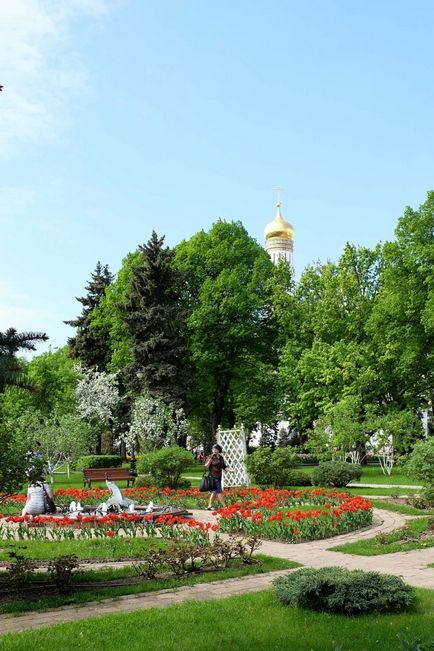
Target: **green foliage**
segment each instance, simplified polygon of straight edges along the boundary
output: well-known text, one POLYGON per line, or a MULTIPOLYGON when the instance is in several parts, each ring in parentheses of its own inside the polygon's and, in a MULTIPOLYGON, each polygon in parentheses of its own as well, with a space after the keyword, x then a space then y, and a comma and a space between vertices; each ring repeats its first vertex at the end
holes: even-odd
POLYGON ((82 456, 77 459, 74 466, 77 471, 81 471, 87 468, 97 468, 118 467, 122 467, 122 458, 118 455, 85 455, 87 456, 82 456))
POLYGON ((174 254, 168 247, 163 247, 164 237, 159 238, 153 230, 151 238, 145 246, 139 246, 141 257, 140 264, 133 267, 130 291, 125 303, 121 308, 124 324, 130 338, 132 357, 132 362, 124 371, 124 382, 129 389, 135 393, 146 391, 167 402, 180 406, 184 403, 186 390, 185 337, 184 323, 186 314, 181 302, 181 285, 184 277, 172 265, 174 254))
POLYGON ((413 450, 404 466, 407 473, 423 482, 424 485, 428 488, 434 488, 434 435, 425 440, 420 441, 414 446, 413 450))
POLYGON ((177 446, 169 446, 161 449, 156 452, 152 452, 140 455, 137 466, 140 473, 144 473, 150 476, 154 484, 158 486, 168 486, 172 488, 177 488, 181 480, 181 474, 192 462, 192 458, 191 453, 184 449, 177 446))
POLYGON ((413 589, 409 586, 399 577, 372 572, 366 572, 358 570, 352 571, 342 568, 330 567, 320 569, 306 568, 298 570, 286 576, 278 578, 273 582, 277 597, 282 604, 315 610, 342 614, 351 616, 373 612, 398 612, 408 607, 412 602, 413 589))
POLYGON ((76 335, 68 340, 71 356, 76 359, 79 359, 83 365, 88 368, 97 368, 101 371, 105 370, 110 360, 110 351, 106 337, 99 334, 92 328, 92 319, 94 310, 99 306, 100 302, 104 296, 107 288, 113 281, 113 277, 109 270, 107 265, 103 266, 98 260, 95 270, 91 275, 91 279, 86 286, 87 296, 76 299, 84 306, 81 315, 75 319, 63 322, 75 328, 76 328, 76 335))
POLYGON ((27 367, 27 373, 30 380, 37 387, 37 391, 29 395, 28 405, 47 415, 55 411, 59 414, 70 413, 74 406, 74 391, 78 378, 78 374, 74 367, 74 363, 70 356, 70 349, 66 346, 58 350, 33 357, 27 367))
POLYGON ((297 470, 288 471, 285 477, 285 482, 286 480, 285 486, 291 487, 292 486, 296 487, 307 486, 311 486, 312 482, 311 475, 305 472, 297 470))
POLYGON ((27 465, 26 453, 29 449, 30 443, 26 433, 22 433, 14 434, 6 423, 0 420, 0 493, 12 493, 21 490, 26 478, 26 471, 27 465))
POLYGON ((37 388, 31 383, 23 372, 23 363, 18 361, 16 357, 17 352, 21 350, 35 351, 35 342, 48 341, 48 336, 44 333, 36 333, 32 332, 18 333, 14 328, 10 328, 4 332, 0 332, 0 394, 4 391, 7 386, 12 386, 30 390, 37 388))
POLYGON ((48 569, 48 573, 61 594, 67 594, 72 590, 74 583, 74 572, 79 568, 78 556, 71 554, 73 555, 66 555, 57 557, 49 562, 48 569))
POLYGON ((362 469, 359 465, 338 461, 321 462, 314 470, 312 476, 312 482, 314 485, 338 487, 343 487, 352 481, 360 479, 362 473, 362 469))
POLYGON ((73 413, 59 414, 53 413, 47 416, 34 409, 27 409, 16 419, 7 421, 5 425, 13 435, 14 440, 27 440, 27 449, 38 441, 41 445, 41 451, 49 469, 54 470, 65 462, 70 463, 93 447, 96 434, 94 429, 73 413))
MULTIPOLYGON (((295 467, 297 463, 297 456, 295 451, 290 447, 273 449, 269 447, 260 447, 254 452, 245 458, 245 463, 250 476, 257 484, 266 485, 282 486, 291 485, 294 480, 294 473, 290 470, 295 467)), ((300 479, 303 479, 300 474, 300 479)))
POLYGON ((275 348, 276 330, 272 309, 272 291, 269 282, 274 272, 274 267, 264 249, 250 237, 241 223, 227 223, 219 220, 208 233, 201 232, 176 247, 176 266, 186 275, 184 299, 189 315, 187 321, 189 345, 189 361, 193 374, 189 398, 192 416, 209 438, 219 425, 232 426, 237 421, 253 425, 258 419, 267 423, 276 412, 276 386, 272 371, 278 362, 275 348))
POLYGON ((107 339, 111 352, 111 359, 107 369, 113 373, 121 370, 132 363, 132 354, 130 338, 124 324, 122 306, 127 302, 130 292, 134 269, 140 265, 143 257, 140 250, 127 255, 124 259, 115 280, 107 288, 97 307, 92 311, 90 328, 99 336, 107 339))

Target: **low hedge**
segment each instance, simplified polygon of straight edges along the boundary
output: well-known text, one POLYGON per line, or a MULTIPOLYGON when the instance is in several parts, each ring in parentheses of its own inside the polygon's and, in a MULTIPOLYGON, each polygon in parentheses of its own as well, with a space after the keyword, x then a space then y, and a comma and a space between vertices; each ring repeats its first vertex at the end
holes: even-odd
POLYGON ((75 470, 81 471, 87 468, 105 468, 122 467, 122 458, 118 455, 88 455, 86 456, 79 457, 75 463, 75 470))
POLYGON ((281 604, 346 615, 355 615, 373 612, 397 612, 411 605, 414 590, 399 577, 391 575, 334 567, 326 567, 321 569, 305 568, 296 571, 286 576, 275 579, 273 583, 277 597, 281 604))
POLYGON ((343 487, 352 481, 360 479, 362 472, 361 466, 340 461, 328 461, 319 464, 319 466, 315 468, 312 474, 312 483, 315 485, 337 487, 343 487))

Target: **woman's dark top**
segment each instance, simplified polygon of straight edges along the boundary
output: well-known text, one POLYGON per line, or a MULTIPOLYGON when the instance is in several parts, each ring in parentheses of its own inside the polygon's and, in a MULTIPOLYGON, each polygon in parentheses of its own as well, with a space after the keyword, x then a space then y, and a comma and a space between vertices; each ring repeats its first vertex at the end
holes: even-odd
POLYGON ((209 466, 208 466, 211 476, 221 480, 222 475, 222 471, 227 467, 222 455, 218 456, 214 454, 211 457, 211 462, 209 466))

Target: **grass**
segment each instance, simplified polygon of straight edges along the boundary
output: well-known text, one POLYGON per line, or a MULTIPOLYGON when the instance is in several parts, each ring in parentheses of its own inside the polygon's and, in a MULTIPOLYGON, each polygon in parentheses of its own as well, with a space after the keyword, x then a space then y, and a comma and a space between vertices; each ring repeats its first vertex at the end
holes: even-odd
POLYGON ((116 559, 128 557, 135 558, 140 557, 142 553, 150 548, 160 547, 165 544, 161 539, 137 537, 131 538, 129 543, 125 543, 124 538, 114 536, 110 538, 100 538, 80 540, 47 541, 41 540, 7 541, 0 541, 0 561, 10 560, 9 553, 14 551, 25 557, 35 560, 49 560, 57 556, 75 554, 80 560, 95 559, 116 559))
MULTIPOLYGON (((402 527, 393 531, 388 534, 381 534, 373 538, 361 540, 330 548, 330 551, 336 551, 351 554, 367 556, 371 556, 408 551, 416 549, 423 549, 434 546, 434 536, 429 539, 412 541, 403 539, 402 527)), ((416 537, 429 529, 429 518, 420 518, 408 522, 408 528, 410 537, 416 537)))
MULTIPOLYGON (((136 584, 112 587, 99 587, 91 591, 71 593, 70 595, 54 595, 40 598, 36 601, 20 600, 0 603, 0 614, 12 613, 16 614, 31 611, 42 611, 66 605, 80 605, 92 601, 102 601, 109 598, 115 598, 123 595, 147 593, 165 589, 172 589, 182 586, 188 586, 200 583, 210 583, 222 580, 260 574, 273 571, 300 567, 298 563, 284 559, 274 558, 256 553, 255 558, 261 562, 257 564, 245 564, 221 570, 160 579, 145 580, 136 584)), ((84 582, 99 581, 124 578, 136 575, 132 567, 81 572, 77 580, 84 582)))
POLYGON ((434 515, 434 509, 418 509, 410 505, 404 504, 398 504, 391 502, 383 500, 371 500, 374 507, 376 508, 388 510, 394 512, 400 513, 406 515, 419 515, 423 516, 428 515, 434 515))
POLYGON ((416 590, 415 604, 408 612, 389 615, 371 615, 352 618, 285 607, 278 603, 270 590, 258 593, 204 602, 193 602, 170 606, 163 609, 152 609, 103 617, 1 637, 2 651, 29 651, 35 648, 50 648, 61 645, 62 651, 94 651, 100 649, 119 651, 126 648, 130 651, 191 651, 220 651, 226 649, 265 651, 335 651, 338 647, 343 651, 396 651, 400 650, 399 636, 411 641, 418 637, 425 640, 431 635, 434 627, 434 591, 416 590))

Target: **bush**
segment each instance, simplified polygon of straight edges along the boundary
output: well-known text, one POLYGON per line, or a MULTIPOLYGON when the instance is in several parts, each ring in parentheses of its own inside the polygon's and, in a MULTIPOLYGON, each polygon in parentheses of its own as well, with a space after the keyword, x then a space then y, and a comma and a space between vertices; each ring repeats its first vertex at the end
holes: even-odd
POLYGON ((348 463, 339 461, 328 461, 319 464, 318 468, 315 468, 312 474, 312 483, 316 485, 338 487, 344 487, 350 482, 360 478, 362 474, 362 468, 358 465, 348 463))
POLYGON ((245 461, 248 472, 251 478, 258 484, 280 486, 291 485, 290 481, 291 469, 295 467, 297 463, 297 456, 294 450, 289 447, 276 448, 274 451, 269 447, 258 448, 253 454, 246 457, 245 461))
POLYGON ((152 483, 158 486, 168 486, 172 488, 178 488, 184 480, 181 480, 181 472, 191 465, 192 457, 191 453, 183 448, 176 446, 168 446, 157 451, 144 454, 138 459, 138 468, 139 472, 149 475, 151 477, 152 483))
POLYGON ((417 442, 414 447, 412 452, 409 457, 404 466, 406 472, 411 476, 419 480, 427 487, 434 487, 434 437, 429 437, 428 439, 417 442))
POLYGON ((146 488, 151 487, 154 485, 153 478, 149 475, 140 475, 136 477, 134 484, 134 488, 146 488))
POLYGON ((307 453, 297 453, 298 463, 302 465, 317 465, 318 463, 318 459, 314 455, 307 453))
POLYGON ((399 611, 409 606, 412 600, 413 591, 411 587, 403 582, 401 578, 396 576, 358 570, 351 571, 344 568, 327 567, 318 569, 306 568, 296 571, 286 576, 278 578, 273 582, 277 597, 282 604, 348 615, 364 614, 371 612, 394 612, 399 611))
POLYGON ((290 487, 295 486, 312 486, 311 475, 305 472, 297 470, 290 470, 288 473, 286 478, 287 480, 285 485, 290 487))
POLYGON ((81 471, 87 468, 105 468, 120 467, 122 464, 122 458, 118 455, 89 455, 85 456, 79 457, 75 463, 75 468, 77 471, 81 471))

